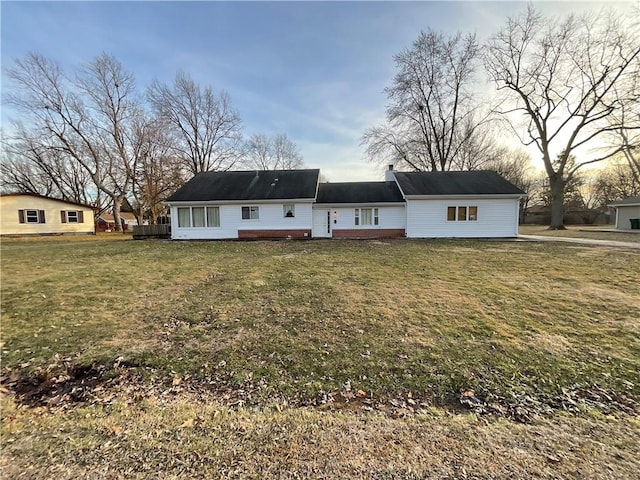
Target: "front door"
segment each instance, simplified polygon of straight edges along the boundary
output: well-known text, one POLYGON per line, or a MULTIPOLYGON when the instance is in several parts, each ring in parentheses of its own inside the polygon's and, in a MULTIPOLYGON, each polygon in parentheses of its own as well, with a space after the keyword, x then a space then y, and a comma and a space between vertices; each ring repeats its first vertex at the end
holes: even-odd
POLYGON ((314 238, 330 238, 332 235, 331 210, 325 209, 313 209, 313 231, 312 233, 314 238))

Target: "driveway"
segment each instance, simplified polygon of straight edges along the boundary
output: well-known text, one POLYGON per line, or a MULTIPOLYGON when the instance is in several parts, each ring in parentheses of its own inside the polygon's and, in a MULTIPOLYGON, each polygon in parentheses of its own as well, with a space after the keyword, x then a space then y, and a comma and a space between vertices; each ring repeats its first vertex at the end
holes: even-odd
POLYGON ((640 250, 640 242, 627 242, 606 240, 602 240, 582 238, 556 237, 537 235, 525 235, 519 234, 517 238, 520 240, 530 241, 553 242, 562 242, 586 245, 611 247, 633 249, 640 250))

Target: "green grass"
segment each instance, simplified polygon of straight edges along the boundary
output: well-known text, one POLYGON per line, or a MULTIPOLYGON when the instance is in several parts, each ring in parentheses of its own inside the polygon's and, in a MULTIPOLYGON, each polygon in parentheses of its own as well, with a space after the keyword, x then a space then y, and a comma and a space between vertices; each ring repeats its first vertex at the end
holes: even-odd
MULTIPOLYGON (((61 478, 73 478, 85 468, 112 472, 103 478, 145 478, 144 470, 134 470, 141 458, 149 455, 150 469, 168 464, 169 479, 202 476, 278 477, 335 476, 351 470, 380 478, 411 478, 411 473, 464 479, 461 468, 476 469, 485 461, 486 472, 470 478, 555 477, 545 454, 535 451, 538 437, 561 431, 562 439, 543 445, 563 451, 568 459, 560 471, 569 476, 575 463, 593 478, 607 478, 608 469, 590 470, 599 457, 595 443, 571 451, 572 437, 599 428, 605 438, 637 434, 640 358, 640 256, 636 252, 565 244, 466 240, 396 241, 214 242, 120 241, 98 237, 93 240, 2 241, 2 364, 9 397, 3 401, 3 463, 8 472, 33 468, 33 478, 42 478, 56 464, 61 478), (39 401, 44 408, 25 407, 12 379, 37 377, 57 382, 78 366, 102 374, 92 402, 73 404, 69 392, 39 401), (461 392, 469 389, 513 419, 519 407, 547 417, 524 416, 531 425, 520 427, 506 420, 485 425, 473 417, 457 420, 435 406, 455 406, 461 392), (435 461, 431 441, 444 443, 453 436, 456 449, 468 441, 467 461, 445 455, 437 468, 421 462, 435 461), (369 439, 359 457, 351 447, 328 448, 363 434, 369 439), (288 476, 279 462, 261 473, 259 465, 287 457, 298 466, 288 476), (528 457, 517 459, 507 453, 519 442, 508 432, 518 430, 528 457), (319 448, 337 463, 323 470, 312 461, 319 448), (362 389, 366 401, 346 403, 346 383, 354 393, 362 389), (474 435, 492 439, 480 454, 472 453, 481 443, 474 435), (424 428, 435 431, 433 441, 419 436, 424 428), (491 464, 496 455, 504 455, 504 463, 491 464), (246 410, 229 410, 239 400, 246 410), (566 407, 578 418, 563 417, 566 407), (369 407, 380 413, 362 414, 369 407)), ((610 466, 620 479, 637 470, 637 445, 616 445, 620 457, 610 466)))
POLYGON ((81 365, 108 363, 122 356, 128 364, 158 370, 160 375, 175 374, 218 379, 239 386, 249 377, 267 385, 266 394, 315 396, 320 392, 340 390, 345 382, 378 396, 410 391, 438 400, 457 395, 461 389, 471 388, 484 395, 510 396, 515 392, 555 394, 573 386, 591 383, 615 392, 637 394, 640 351, 637 339, 640 292, 638 256, 629 253, 558 245, 471 241, 404 241, 382 242, 336 241, 227 243, 103 242, 53 244, 45 241, 2 245, 3 362, 6 368, 34 371, 53 363, 55 355, 72 358, 81 365))

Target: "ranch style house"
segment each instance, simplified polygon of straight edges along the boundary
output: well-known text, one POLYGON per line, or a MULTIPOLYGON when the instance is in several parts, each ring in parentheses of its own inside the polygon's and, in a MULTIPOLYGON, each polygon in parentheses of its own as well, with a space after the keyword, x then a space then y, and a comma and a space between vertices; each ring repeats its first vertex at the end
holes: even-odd
POLYGON ((166 200, 171 216, 171 238, 178 240, 204 239, 311 238, 372 238, 395 237, 424 238, 451 237, 516 237, 518 233, 519 200, 527 194, 493 171, 409 172, 394 171, 391 165, 385 175, 385 181, 371 182, 321 183, 319 169, 260 171, 205 172, 196 175, 166 200))

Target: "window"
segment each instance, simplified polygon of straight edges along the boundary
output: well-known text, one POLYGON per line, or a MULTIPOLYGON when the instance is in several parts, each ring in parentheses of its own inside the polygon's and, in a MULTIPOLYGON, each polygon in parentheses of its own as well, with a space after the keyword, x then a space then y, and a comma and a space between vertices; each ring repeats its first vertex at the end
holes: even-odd
POLYGON ((212 227, 219 227, 220 225, 220 220, 219 207, 207 207, 207 226, 211 228, 212 227))
POLYGON ((37 210, 26 210, 26 223, 41 223, 39 222, 39 218, 38 211, 37 210))
POLYGON ((201 228, 205 227, 205 207, 192 207, 192 227, 197 228, 201 228))
POLYGON ((211 228, 220 226, 220 220, 219 207, 178 207, 178 226, 182 228, 203 228, 207 227, 211 228))
POLYGON ((283 207, 283 213, 284 217, 290 218, 295 217, 295 205, 293 204, 284 204, 283 207))
POLYGON ((477 221, 477 214, 478 206, 448 206, 447 209, 447 221, 477 221))
POLYGON ((355 215, 354 219, 355 225, 379 225, 379 208, 355 208, 355 215))
POLYGON ((259 219, 259 207, 257 206, 243 206, 242 209, 242 219, 244 220, 255 219, 259 219))
POLYGON ((361 210, 361 225, 371 225, 372 223, 372 209, 368 208, 364 208, 362 209, 361 210))
POLYGON ((25 209, 27 210, 18 210, 19 223, 45 223, 45 210, 25 209))
POLYGON ((61 218, 61 223, 84 223, 83 211, 69 210, 60 210, 61 218))
POLYGON ((190 208, 188 207, 179 207, 178 210, 178 226, 181 227, 189 227, 191 226, 190 219, 190 208))

